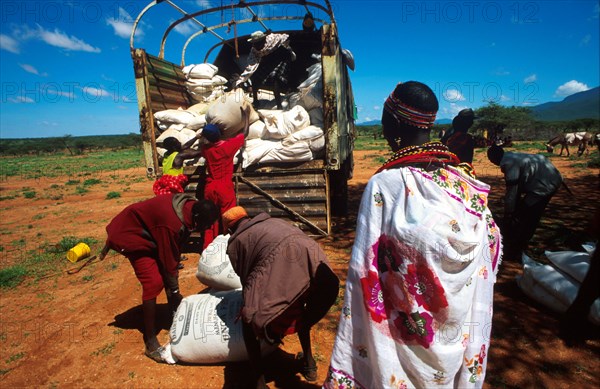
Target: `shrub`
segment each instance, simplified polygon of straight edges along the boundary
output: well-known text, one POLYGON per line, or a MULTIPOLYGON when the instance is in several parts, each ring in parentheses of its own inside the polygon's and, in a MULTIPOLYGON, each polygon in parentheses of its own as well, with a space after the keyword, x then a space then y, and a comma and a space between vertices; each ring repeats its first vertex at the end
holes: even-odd
POLYGON ((121 196, 120 192, 110 191, 112 192, 107 193, 106 198, 107 199, 111 199, 120 198, 121 196))
POLYGON ((21 265, 16 265, 0 270, 0 288, 11 288, 16 286, 20 284, 28 273, 26 268, 21 265))

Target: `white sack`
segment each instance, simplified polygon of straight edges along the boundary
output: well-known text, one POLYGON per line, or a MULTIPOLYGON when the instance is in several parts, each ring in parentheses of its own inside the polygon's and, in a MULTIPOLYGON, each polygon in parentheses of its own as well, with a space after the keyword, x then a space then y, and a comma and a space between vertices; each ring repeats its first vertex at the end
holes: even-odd
POLYGON ((242 113, 241 109, 250 109, 250 116, 249 121, 251 124, 259 120, 259 116, 254 110, 248 100, 242 92, 234 91, 223 96, 212 103, 206 114, 206 122, 218 125, 225 139, 230 138, 236 135, 243 129, 244 123, 242 119, 242 113))
POLYGON ((555 252, 545 251, 546 257, 561 271, 572 277, 580 283, 582 282, 589 269, 590 254, 586 252, 564 251, 555 252))
POLYGON ((266 133, 267 128, 265 123, 259 120, 250 125, 248 135, 246 136, 246 140, 248 140, 262 138, 266 133))
POLYGON ((163 132, 156 140, 156 143, 161 144, 163 143, 165 139, 169 137, 173 137, 179 140, 180 143, 185 143, 184 139, 185 139, 184 135, 183 137, 180 131, 173 128, 169 128, 163 132))
POLYGON ((221 76, 216 75, 212 78, 208 79, 195 78, 186 80, 186 85, 188 90, 195 91, 195 89, 200 88, 198 91, 200 92, 205 91, 209 89, 211 90, 218 86, 226 85, 228 80, 221 76))
POLYGON ((215 65, 208 63, 202 63, 200 64, 193 64, 186 66, 182 69, 183 72, 187 78, 211 79, 218 73, 218 69, 215 65))
POLYGON ((242 167, 245 168, 249 166, 257 163, 275 147, 281 147, 281 142, 278 141, 268 140, 258 138, 256 139, 251 139, 246 141, 245 146, 243 150, 243 163, 242 167))
POLYGON ((196 274, 196 278, 203 284, 212 288, 219 290, 230 290, 242 288, 239 276, 236 274, 226 253, 228 241, 230 235, 218 235, 204 250, 200 257, 196 274))
POLYGON ((310 123, 310 118, 307 111, 302 106, 295 106, 288 111, 274 110, 259 110, 267 127, 267 131, 264 136, 265 139, 282 139, 295 132, 306 128, 310 123))
POLYGON ((180 124, 186 124, 193 120, 198 118, 200 115, 186 110, 180 109, 168 109, 154 113, 154 117, 161 122, 165 123, 180 124))
MULTIPOLYGON (((580 284, 569 277, 564 275, 551 266, 542 264, 535 261, 525 255, 522 256, 523 266, 523 275, 517 278, 517 282, 525 294, 556 312, 564 313, 572 303, 577 295, 580 284)), ((600 325, 600 299, 597 299, 592 305, 588 319, 596 325, 600 325)))
POLYGON ((309 140, 309 147, 312 152, 315 153, 322 151, 325 147, 325 138, 323 134, 322 136, 309 140))
POLYGON ((282 142, 283 146, 288 146, 300 141, 311 140, 324 135, 323 131, 321 128, 311 125, 286 137, 282 142))
POLYGON ((285 147, 279 142, 279 146, 275 147, 269 151, 269 153, 259 160, 261 163, 280 162, 305 162, 313 159, 313 155, 307 141, 300 141, 286 147, 285 147))
POLYGON ((194 88, 194 90, 188 90, 192 98, 198 103, 207 103, 212 102, 223 96, 225 92, 223 86, 219 86, 213 89, 199 88, 194 88))
MULTIPOLYGON (((241 290, 234 290, 192 295, 183 299, 174 317, 170 332, 172 355, 180 361, 191 363, 217 363, 241 361, 247 360, 248 356, 242 333, 242 321, 238 319, 243 301, 241 290)), ((263 342, 262 346, 263 356, 275 350, 274 346, 266 346, 263 342)))

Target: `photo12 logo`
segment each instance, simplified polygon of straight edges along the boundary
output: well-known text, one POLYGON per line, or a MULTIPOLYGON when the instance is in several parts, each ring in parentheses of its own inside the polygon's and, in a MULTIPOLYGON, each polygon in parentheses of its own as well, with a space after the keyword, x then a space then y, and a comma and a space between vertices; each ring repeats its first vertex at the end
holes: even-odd
POLYGON ((442 23, 497 23, 507 18, 513 23, 538 23, 539 2, 478 2, 474 1, 456 2, 436 1, 438 2, 423 1, 417 2, 406 1, 401 3, 401 22, 442 23))
POLYGON ((113 82, 107 85, 96 82, 89 82, 84 84, 77 82, 57 82, 35 83, 31 84, 23 82, 3 82, 1 86, 1 103, 53 103, 66 102, 73 103, 77 101, 83 101, 87 103, 96 103, 103 100, 112 101, 116 103, 135 103, 137 94, 135 84, 133 81, 121 83, 113 82))
POLYGON ((1 15, 0 19, 3 23, 16 22, 27 23, 25 22, 42 23, 74 23, 78 21, 82 21, 86 23, 104 23, 108 20, 127 22, 131 20, 131 15, 137 15, 147 2, 143 1, 114 2, 100 1, 9 1, 3 0, 0 4, 1 15))
POLYGON ((430 86, 440 101, 445 101, 451 103, 460 104, 485 102, 502 103, 513 105, 534 105, 540 103, 536 96, 540 90, 538 84, 534 82, 521 83, 517 82, 504 86, 497 82, 464 81, 464 82, 435 83, 430 86))

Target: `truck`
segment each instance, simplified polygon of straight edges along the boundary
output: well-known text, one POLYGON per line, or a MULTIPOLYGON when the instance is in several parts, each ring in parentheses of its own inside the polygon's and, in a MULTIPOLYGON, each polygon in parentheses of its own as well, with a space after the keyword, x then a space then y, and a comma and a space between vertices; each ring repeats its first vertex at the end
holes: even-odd
MULTIPOLYGON (((173 0, 156 0, 149 3, 134 20, 130 41, 138 103, 139 119, 147 175, 154 179, 162 174, 156 140, 161 132, 153 114, 162 110, 190 107, 195 102, 186 87, 186 76, 182 70, 189 64, 210 63, 218 68, 218 74, 226 79, 245 70, 242 58, 252 50, 248 39, 254 30, 270 33, 284 33, 289 35, 289 44, 296 54, 296 60, 291 63, 289 82, 290 90, 299 84, 308 76, 307 69, 318 57, 321 65, 324 148, 318 158, 303 162, 260 163, 248 166, 236 165, 233 177, 237 201, 252 216, 264 211, 274 217, 286 219, 312 236, 326 236, 332 233, 332 217, 347 213, 348 181, 352 177, 355 130, 355 105, 348 68, 353 68, 353 58, 341 46, 333 10, 329 1, 238 1, 211 7, 212 2, 184 2, 178 4, 173 0), (145 36, 140 40, 136 32, 140 27, 150 25, 144 19, 153 13, 166 23, 157 53, 138 46, 138 41, 145 45, 149 38, 145 36), (208 39, 212 42, 201 44, 206 50, 202 53, 190 49, 196 39, 208 39), (178 32, 180 47, 172 47, 174 31, 178 32), (176 13, 178 18, 167 18, 167 8, 176 13), (182 9, 193 5, 199 8, 192 10, 182 9), (173 58, 167 60, 168 52, 173 58), (182 40, 180 35, 187 32, 182 40)), ((205 170, 201 165, 185 166, 184 173, 190 177, 187 189, 201 196, 205 170)), ((160 28, 153 22, 152 31, 160 28)))

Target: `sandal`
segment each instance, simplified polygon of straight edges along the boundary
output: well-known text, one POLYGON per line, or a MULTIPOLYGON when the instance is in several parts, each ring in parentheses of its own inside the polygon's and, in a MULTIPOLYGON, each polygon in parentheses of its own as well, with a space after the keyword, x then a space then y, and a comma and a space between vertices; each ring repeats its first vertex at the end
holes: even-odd
POLYGON ((299 371, 301 375, 305 378, 306 381, 313 382, 317 380, 317 368, 316 363, 310 367, 304 359, 304 353, 302 352, 298 352, 295 359, 303 361, 301 367, 299 371))
POLYGON ((161 354, 163 347, 161 346, 152 351, 146 349, 145 354, 148 357, 159 363, 163 363, 164 361, 161 354))
POLYGON ((300 372, 305 379, 305 380, 309 382, 313 382, 317 380, 317 368, 316 364, 313 366, 303 365, 300 371, 300 372))

